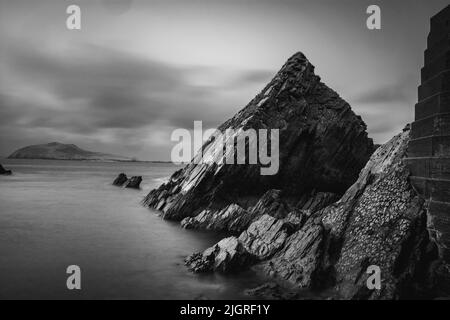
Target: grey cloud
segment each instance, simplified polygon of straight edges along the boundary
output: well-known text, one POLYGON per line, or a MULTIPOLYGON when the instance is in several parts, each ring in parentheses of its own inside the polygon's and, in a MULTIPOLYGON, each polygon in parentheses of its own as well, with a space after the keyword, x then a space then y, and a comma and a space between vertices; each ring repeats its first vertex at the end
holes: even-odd
POLYGON ((415 96, 416 88, 410 85, 411 81, 400 79, 395 83, 391 85, 387 85, 383 87, 375 88, 371 91, 362 94, 354 99, 354 102, 359 103, 381 103, 404 102, 411 102, 415 96))
POLYGON ((8 75, 8 86, 16 88, 33 88, 32 92, 40 92, 51 97, 58 105, 47 105, 47 101, 39 95, 4 94, 0 96, 2 130, 13 130, 16 136, 30 137, 21 131, 32 128, 60 132, 61 138, 66 134, 88 135, 92 136, 104 129, 117 129, 117 135, 113 138, 119 140, 122 135, 126 141, 131 136, 137 136, 142 128, 150 128, 154 122, 163 121, 169 127, 193 128, 193 120, 203 120, 205 127, 215 127, 232 115, 248 102, 232 98, 220 99, 216 97, 225 91, 255 85, 262 87, 273 74, 264 70, 241 70, 231 83, 220 86, 201 86, 193 85, 188 81, 190 72, 205 72, 204 67, 181 68, 116 50, 93 45, 82 45, 66 56, 38 48, 33 52, 16 43, 11 43, 0 58, 0 65, 3 75, 8 75))
POLYGON ((243 72, 240 76, 236 78, 235 82, 243 85, 255 83, 264 85, 268 82, 275 76, 276 72, 275 70, 248 70, 247 72, 243 72))

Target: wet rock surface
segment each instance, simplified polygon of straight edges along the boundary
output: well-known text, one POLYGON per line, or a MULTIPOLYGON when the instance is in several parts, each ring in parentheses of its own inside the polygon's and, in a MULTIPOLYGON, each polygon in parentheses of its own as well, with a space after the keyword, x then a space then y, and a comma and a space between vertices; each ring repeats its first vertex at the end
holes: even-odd
POLYGON ((249 212, 269 190, 279 190, 284 198, 293 205, 300 201, 303 195, 322 194, 311 206, 321 206, 320 199, 327 201, 325 194, 342 195, 349 186, 354 182, 373 151, 373 141, 367 137, 366 126, 360 117, 355 115, 348 104, 336 93, 320 81, 320 77, 314 74, 314 67, 303 54, 298 53, 291 57, 268 85, 240 112, 220 126, 219 130, 223 132, 230 127, 239 134, 248 129, 279 129, 279 169, 277 174, 272 176, 261 175, 261 165, 238 165, 216 164, 225 158, 214 139, 207 141, 202 148, 203 153, 216 160, 212 163, 200 164, 197 160, 202 157, 201 153, 197 154, 193 162, 175 173, 168 182, 149 193, 143 202, 148 206, 161 211, 164 218, 180 221, 188 217, 197 217, 183 222, 186 227, 205 227, 215 228, 214 217, 220 220, 228 219, 228 212, 222 210, 234 204, 249 212))
POLYGON ((126 188, 139 189, 142 181, 143 180, 141 176, 133 176, 125 182, 124 187, 126 188))
POLYGON ((141 176, 134 176, 130 178, 128 178, 126 174, 122 173, 114 180, 113 185, 122 187, 126 188, 139 189, 142 181, 143 180, 141 176))
POLYGON ((120 173, 118 177, 114 180, 113 185, 118 186, 123 186, 128 179, 126 175, 127 174, 121 173, 120 173))

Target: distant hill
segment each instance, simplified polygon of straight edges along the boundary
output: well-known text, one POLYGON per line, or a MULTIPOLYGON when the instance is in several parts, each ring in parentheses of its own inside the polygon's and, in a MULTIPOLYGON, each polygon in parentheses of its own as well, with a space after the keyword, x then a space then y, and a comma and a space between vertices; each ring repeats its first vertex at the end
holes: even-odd
POLYGON ((73 144, 64 144, 56 142, 52 142, 52 143, 28 146, 20 149, 11 154, 8 158, 11 159, 40 159, 63 160, 80 160, 103 161, 132 161, 132 159, 127 157, 84 150, 73 144))

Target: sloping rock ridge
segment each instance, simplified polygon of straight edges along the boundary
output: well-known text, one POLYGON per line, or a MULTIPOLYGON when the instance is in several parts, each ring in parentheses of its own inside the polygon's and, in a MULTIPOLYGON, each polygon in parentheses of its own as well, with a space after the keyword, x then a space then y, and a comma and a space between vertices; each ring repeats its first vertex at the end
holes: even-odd
MULTIPOLYGON (((311 209, 319 209, 333 202, 345 192, 355 181, 374 149, 372 140, 367 137, 366 126, 360 117, 354 114, 349 105, 336 93, 320 81, 320 77, 314 74, 314 67, 302 53, 297 53, 289 59, 268 85, 242 110, 219 127, 220 132, 233 128, 237 135, 249 129, 279 129, 279 169, 276 175, 261 175, 261 165, 251 164, 235 165, 217 164, 227 156, 217 147, 215 139, 211 139, 202 146, 203 153, 216 160, 212 163, 204 164, 194 161, 174 174, 168 182, 151 191, 143 201, 145 205, 160 211, 164 218, 180 221, 184 219, 183 226, 190 228, 204 228, 234 231, 239 232, 246 229, 250 223, 263 215, 257 211, 258 202, 269 200, 266 196, 272 190, 278 190, 280 196, 286 204, 278 203, 280 212, 275 215, 281 218, 294 207, 301 209, 305 206, 311 209)), ((193 160, 202 156, 201 151, 193 160)))
POLYGON ((255 221, 238 237, 228 238, 226 242, 190 257, 187 261, 188 267, 194 262, 198 265, 202 265, 204 269, 195 271, 214 271, 219 264, 221 272, 230 271, 232 266, 257 264, 258 268, 290 288, 311 289, 320 292, 327 292, 327 296, 339 299, 393 299, 427 297, 433 297, 433 281, 438 281, 433 275, 433 269, 448 267, 442 265, 438 258, 436 245, 430 241, 426 226, 426 207, 411 186, 408 178, 410 174, 403 160, 406 153, 410 133, 408 128, 403 132, 395 137, 376 151, 360 174, 359 178, 348 190, 339 201, 323 209, 312 212, 308 210, 293 211, 283 218, 276 218, 267 214, 255 221), (370 290, 367 285, 369 266, 378 266, 381 271, 381 290, 370 290), (229 252, 233 252, 231 268, 227 266, 229 252))

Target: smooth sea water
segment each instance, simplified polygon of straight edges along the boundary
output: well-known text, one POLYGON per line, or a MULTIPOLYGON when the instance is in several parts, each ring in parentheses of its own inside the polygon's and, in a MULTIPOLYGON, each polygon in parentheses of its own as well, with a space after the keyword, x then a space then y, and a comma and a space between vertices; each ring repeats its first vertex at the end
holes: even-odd
POLYGON ((1 159, 0 163, 15 173, 11 176, 0 176, 0 299, 195 299, 199 298, 220 299, 248 299, 243 290, 260 285, 264 281, 250 270, 233 276, 211 275, 196 275, 189 272, 183 264, 183 259, 193 252, 204 250, 222 238, 213 233, 184 230, 176 223, 162 220, 155 212, 143 207, 140 202, 148 192, 170 176, 178 167, 171 164, 157 163, 135 163, 117 162, 109 163, 74 161, 28 160, 1 159), (130 175, 143 175, 142 190, 124 189, 110 185, 120 172, 130 175), (81 290, 68 290, 66 286, 66 268, 70 265, 78 265, 81 269, 81 290))

